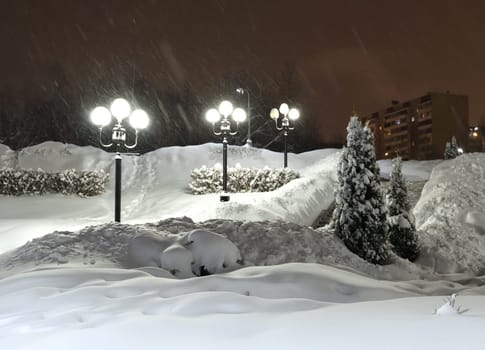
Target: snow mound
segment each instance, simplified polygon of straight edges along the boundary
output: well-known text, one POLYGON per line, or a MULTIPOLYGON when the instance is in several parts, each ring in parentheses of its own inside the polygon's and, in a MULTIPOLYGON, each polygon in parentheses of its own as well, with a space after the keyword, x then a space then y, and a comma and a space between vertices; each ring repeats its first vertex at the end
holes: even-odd
POLYGON ((417 262, 423 265, 428 266, 438 273, 445 273, 464 272, 478 274, 483 273, 485 265, 485 239, 484 230, 485 202, 483 198, 485 191, 485 154, 473 153, 460 156, 452 160, 444 161, 435 167, 432 172, 429 180, 424 186, 421 197, 414 209, 414 213, 422 244, 421 255, 417 262))
POLYGON ((33 146, 24 148, 18 152, 16 166, 22 169, 41 169, 47 172, 58 172, 71 169, 82 170, 102 170, 108 173, 113 162, 113 157, 109 154, 98 148, 87 146, 82 147, 75 145, 49 141, 33 146))
POLYGON ((2 144, 0 144, 0 168, 12 168, 15 166, 16 162, 16 152, 12 150, 7 146, 2 144))
POLYGON ((52 233, 33 240, 21 247, 0 256, 0 264, 3 268, 0 277, 34 269, 70 266, 124 268, 142 268, 154 275, 171 275, 177 278, 186 278, 208 273, 213 274, 229 271, 250 265, 263 266, 291 263, 312 263, 328 265, 354 273, 389 280, 416 280, 424 277, 438 279, 426 268, 395 256, 392 265, 378 266, 369 263, 349 251, 345 246, 332 232, 325 229, 316 230, 295 224, 282 222, 246 222, 227 220, 210 220, 200 223, 195 223, 189 218, 177 218, 144 225, 107 224, 98 226, 91 226, 75 232, 64 231, 52 233))
POLYGON ((152 267, 165 269, 177 277, 184 278, 200 275, 202 270, 204 274, 220 273, 234 270, 241 267, 242 261, 241 255, 237 247, 225 237, 211 231, 200 229, 174 234, 164 231, 155 230, 142 225, 135 226, 116 224, 109 224, 96 227, 89 227, 77 232, 55 232, 34 240, 8 254, 0 257, 0 262, 5 268, 5 274, 36 268, 53 267, 66 264, 77 266, 100 266, 131 268, 152 267))

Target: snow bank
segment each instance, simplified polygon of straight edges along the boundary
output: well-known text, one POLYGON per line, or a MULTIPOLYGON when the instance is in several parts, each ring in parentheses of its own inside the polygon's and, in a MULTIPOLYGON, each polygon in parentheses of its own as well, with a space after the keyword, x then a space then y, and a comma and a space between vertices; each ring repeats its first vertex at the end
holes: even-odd
POLYGON ((2 144, 0 144, 0 168, 12 168, 15 166, 16 162, 16 152, 12 150, 7 146, 2 144))
POLYGON ((435 167, 432 172, 429 180, 424 187, 421 197, 414 209, 416 220, 423 246, 421 256, 418 263, 431 267, 437 272, 445 273, 456 272, 465 272, 477 274, 483 274, 485 265, 485 227, 483 218, 485 214, 485 203, 484 199, 485 187, 484 175, 485 171, 485 154, 473 153, 460 156, 452 160, 444 161, 435 167))
MULTIPOLYGON (((309 226, 333 200, 334 172, 338 150, 318 150, 300 154, 289 154, 289 166, 300 174, 301 178, 291 182, 277 191, 265 193, 251 193, 231 194, 231 202, 221 204, 218 194, 196 196, 190 193, 189 186, 191 171, 204 165, 212 166, 222 161, 222 144, 205 144, 194 146, 162 148, 140 156, 123 156, 122 169, 122 197, 121 218, 124 223, 136 224, 159 221, 166 218, 187 216, 196 221, 220 218, 251 221, 264 220, 286 220, 309 226)), ((19 246, 31 239, 56 230, 78 230, 88 225, 103 224, 113 220, 114 187, 114 172, 113 155, 92 147, 82 147, 54 142, 47 142, 15 152, 4 146, 0 150, 0 167, 13 166, 29 169, 41 168, 46 171, 60 171, 73 168, 79 170, 104 170, 111 175, 103 195, 88 200, 59 195, 47 195, 40 198, 9 198, 0 196, 0 237, 5 236, 9 239, 0 239, 0 253, 19 246)), ((243 167, 260 168, 264 167, 278 168, 282 166, 283 154, 262 149, 237 146, 229 146, 228 166, 233 167, 238 163, 243 167)))
POLYGON ((36 239, 17 249, 0 256, 0 264, 3 268, 0 277, 39 268, 70 266, 135 268, 150 267, 163 268, 179 279, 207 273, 220 273, 251 265, 262 266, 278 265, 297 262, 322 264, 336 267, 350 272, 388 280, 412 280, 425 278, 438 279, 429 269, 409 262, 396 256, 392 265, 378 266, 369 263, 350 252, 340 240, 332 233, 323 228, 317 230, 291 223, 266 221, 260 222, 247 222, 228 220, 212 220, 196 223, 189 218, 176 218, 143 225, 108 224, 88 227, 76 232, 55 232, 36 239))

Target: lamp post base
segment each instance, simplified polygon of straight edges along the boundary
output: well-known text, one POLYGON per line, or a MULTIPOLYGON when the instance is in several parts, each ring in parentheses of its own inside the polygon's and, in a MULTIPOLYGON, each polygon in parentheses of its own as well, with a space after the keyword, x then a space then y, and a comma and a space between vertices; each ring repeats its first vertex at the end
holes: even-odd
POLYGON ((230 200, 230 196, 227 194, 221 194, 220 197, 220 201, 223 202, 228 202, 230 200))

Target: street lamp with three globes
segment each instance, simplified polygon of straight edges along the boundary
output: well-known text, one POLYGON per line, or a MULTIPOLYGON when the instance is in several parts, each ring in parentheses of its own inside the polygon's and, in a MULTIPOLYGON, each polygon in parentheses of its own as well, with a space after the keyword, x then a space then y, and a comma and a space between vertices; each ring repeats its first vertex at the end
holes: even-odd
POLYGON ((121 152, 122 148, 131 149, 137 147, 138 137, 138 131, 147 127, 149 123, 149 119, 147 113, 140 109, 135 109, 132 113, 130 105, 125 99, 119 98, 114 100, 109 109, 105 107, 101 106, 96 107, 90 114, 91 120, 99 129, 99 142, 103 147, 108 148, 114 146, 116 147, 115 166, 115 221, 120 223, 121 219, 121 152), (112 117, 116 118, 112 131, 111 142, 107 143, 103 142, 102 136, 103 132, 103 128, 112 123, 112 117), (131 125, 135 131, 135 137, 132 144, 127 144, 127 132, 123 124, 127 117, 131 125))
POLYGON ((227 101, 222 101, 217 109, 213 108, 208 110, 206 114, 206 120, 212 124, 212 129, 215 136, 222 136, 223 150, 223 192, 220 196, 220 201, 225 202, 230 200, 230 197, 227 193, 227 156, 228 136, 236 135, 238 132, 239 123, 244 122, 247 116, 243 108, 234 108, 231 102, 227 101), (233 131, 233 122, 235 122, 235 127, 233 131), (228 119, 230 115, 231 119, 228 119))
POLYGON ((279 110, 276 108, 271 109, 270 114, 270 118, 275 121, 276 129, 283 132, 284 138, 284 165, 285 169, 288 165, 287 148, 287 141, 288 131, 294 130, 294 122, 300 117, 300 113, 298 109, 294 108, 290 108, 287 103, 282 103, 279 108, 279 110), (279 124, 278 125, 278 120, 281 120, 279 124))

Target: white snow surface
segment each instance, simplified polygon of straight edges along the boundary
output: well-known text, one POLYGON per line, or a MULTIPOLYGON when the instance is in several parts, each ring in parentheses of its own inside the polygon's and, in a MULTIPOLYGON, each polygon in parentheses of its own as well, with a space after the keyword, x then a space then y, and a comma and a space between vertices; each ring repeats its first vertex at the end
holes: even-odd
MULTIPOLYGON (((403 162, 403 174, 408 181, 428 181, 414 210, 422 248, 421 257, 414 263, 395 257, 392 264, 385 266, 372 265, 355 256, 325 227, 316 230, 309 227, 333 201, 339 150, 321 150, 289 155, 289 164, 301 177, 273 192, 232 194, 230 202, 220 203, 217 194, 194 196, 188 190, 191 170, 204 165, 211 166, 222 161, 222 146, 218 144, 164 148, 138 157, 123 156, 122 224, 112 223, 114 194, 113 155, 95 148, 48 142, 17 152, 0 144, 0 166, 56 171, 74 168, 80 170, 104 170, 112 175, 105 194, 92 198, 58 195, 12 197, 0 196, 0 349, 157 349, 170 346, 185 349, 294 349, 298 347, 341 349, 479 349, 483 347, 483 329, 485 325, 485 245, 484 154, 467 154, 450 161, 403 162), (466 312, 456 312, 454 301, 466 312), (196 277, 203 270, 212 275, 196 277)), ((281 167, 283 154, 255 148, 230 146, 229 167, 238 163, 246 167, 281 167)), ((391 162, 379 161, 382 177, 388 177, 391 162)))

